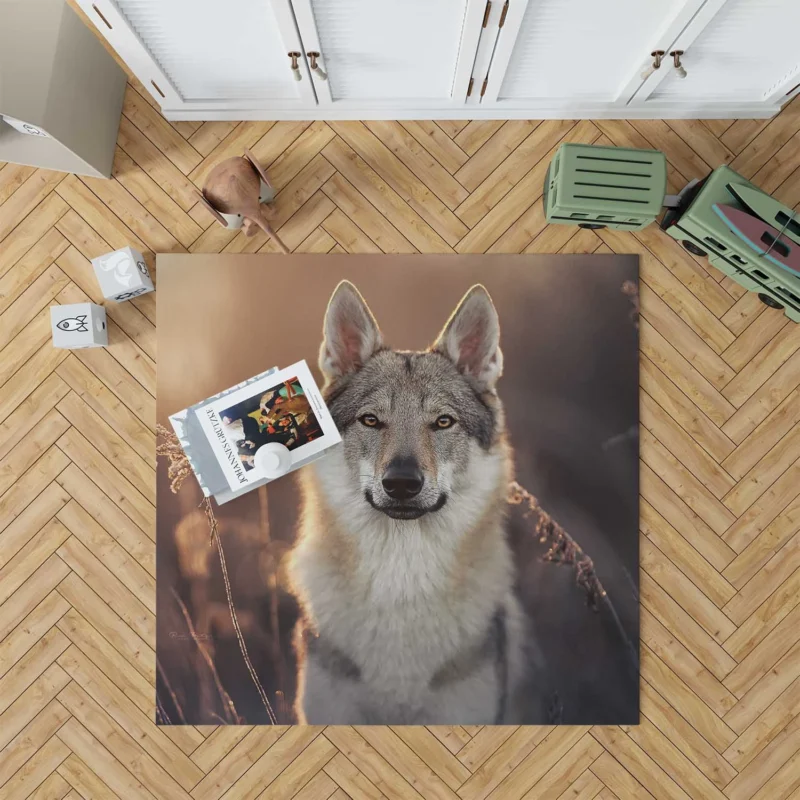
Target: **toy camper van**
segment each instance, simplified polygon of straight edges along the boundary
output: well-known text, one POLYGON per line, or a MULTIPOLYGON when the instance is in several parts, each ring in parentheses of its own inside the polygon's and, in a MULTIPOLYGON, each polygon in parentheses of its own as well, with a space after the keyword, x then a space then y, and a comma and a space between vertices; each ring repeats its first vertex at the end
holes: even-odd
POLYGON ((648 226, 667 207, 659 227, 695 256, 708 258, 710 263, 749 291, 756 292, 761 301, 772 308, 783 309, 791 321, 800 322, 800 215, 772 198, 727 166, 721 166, 702 180, 690 182, 679 195, 666 195, 666 157, 659 151, 567 143, 560 147, 548 168, 544 185, 543 200, 547 222, 593 229, 608 228, 635 231, 648 226))
POLYGON ((660 224, 661 229, 680 242, 690 252, 698 256, 708 256, 710 263, 745 288, 757 293, 762 302, 771 307, 785 310, 786 315, 795 322, 800 322, 800 274, 792 269, 793 258, 800 249, 800 220, 794 220, 794 211, 783 207, 729 167, 721 165, 700 182, 693 182, 680 194, 678 207, 667 210, 660 224), (762 233, 755 237, 748 237, 748 232, 741 227, 739 219, 746 217, 762 233))

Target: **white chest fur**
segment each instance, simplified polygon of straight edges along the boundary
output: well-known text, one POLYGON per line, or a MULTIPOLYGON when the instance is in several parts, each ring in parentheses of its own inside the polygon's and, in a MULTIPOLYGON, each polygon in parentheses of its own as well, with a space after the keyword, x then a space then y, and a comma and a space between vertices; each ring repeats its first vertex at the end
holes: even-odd
POLYGON ((342 571, 338 562, 327 557, 324 550, 313 546, 314 537, 304 539, 295 554, 295 574, 319 633, 359 667, 363 682, 391 685, 394 691, 414 693, 426 685, 441 666, 486 637, 493 616, 509 590, 508 554, 501 539, 492 559, 480 571, 460 568, 455 536, 448 538, 440 525, 375 519, 371 513, 370 527, 352 538, 356 556, 352 570, 342 571))
POLYGON ((453 486, 445 507, 416 521, 395 521, 369 507, 340 454, 333 453, 304 475, 305 496, 302 529, 293 556, 292 576, 307 617, 322 638, 358 668, 359 682, 328 684, 330 677, 313 670, 306 672, 305 711, 321 721, 390 720, 461 719, 443 712, 437 718, 435 708, 457 709, 475 703, 474 719, 492 720, 496 702, 493 662, 486 661, 480 675, 455 687, 432 691, 435 675, 485 643, 498 609, 513 604, 514 568, 503 530, 504 503, 497 487, 504 485, 506 463, 502 451, 482 458, 464 478, 465 487, 453 486), (381 715, 353 716, 353 704, 382 709, 381 715), (424 709, 429 718, 408 710, 424 709), (339 699, 329 708, 334 693, 339 699))

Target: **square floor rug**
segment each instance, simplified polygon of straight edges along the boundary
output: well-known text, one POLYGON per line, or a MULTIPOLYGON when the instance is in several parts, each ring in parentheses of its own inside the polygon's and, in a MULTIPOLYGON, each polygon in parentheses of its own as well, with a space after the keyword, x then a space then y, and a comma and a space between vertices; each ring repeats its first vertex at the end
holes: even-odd
MULTIPOLYGON (((157 521, 157 712, 161 724, 636 724, 638 720, 638 258, 614 255, 219 255, 158 256, 158 421, 163 427, 159 450, 157 521), (223 503, 205 497, 168 431, 170 415, 274 367, 283 368, 305 360, 342 438, 313 463, 223 503)), ((231 461, 241 468, 272 435, 302 451, 318 433, 300 380, 294 380, 232 408, 220 424, 231 441, 231 461)))

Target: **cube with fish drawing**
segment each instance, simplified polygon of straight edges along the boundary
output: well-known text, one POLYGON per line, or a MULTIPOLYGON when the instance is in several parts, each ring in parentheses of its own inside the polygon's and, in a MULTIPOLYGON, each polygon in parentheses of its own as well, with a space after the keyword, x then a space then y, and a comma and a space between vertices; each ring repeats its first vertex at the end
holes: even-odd
POLYGON ((56 305, 50 307, 53 346, 57 348, 76 349, 90 347, 97 347, 108 346, 108 337, 105 308, 89 302, 70 305, 56 305))
POLYGON ((118 302, 125 301, 154 290, 154 286, 144 259, 141 253, 131 247, 127 246, 121 249, 111 252, 92 259, 94 270, 104 298, 118 302))

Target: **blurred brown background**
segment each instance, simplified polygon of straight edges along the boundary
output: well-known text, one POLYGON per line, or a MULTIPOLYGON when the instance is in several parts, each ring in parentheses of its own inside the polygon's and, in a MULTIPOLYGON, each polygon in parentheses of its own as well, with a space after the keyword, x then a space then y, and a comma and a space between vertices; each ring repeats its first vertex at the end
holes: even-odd
MULTIPOLYGON (((501 319, 505 371, 498 388, 506 408, 518 479, 590 554, 615 610, 590 611, 570 569, 539 561, 543 548, 516 510, 510 514, 509 533, 517 555, 521 596, 535 623, 548 667, 549 718, 526 721, 601 724, 638 722, 638 401, 638 344, 630 297, 621 291, 624 281, 637 281, 638 257, 611 255, 493 256, 223 255, 164 255, 158 257, 158 421, 168 426, 168 415, 266 369, 306 359, 318 380, 317 359, 326 304, 337 283, 346 277, 360 289, 376 317, 388 344, 399 349, 422 349, 431 343, 464 293, 476 282, 487 286, 501 319)), ((197 506, 203 496, 191 478, 176 496, 170 492, 164 463, 158 464, 158 624, 159 698, 175 723, 178 703, 188 723, 216 723, 226 719, 219 683, 228 691, 240 717, 249 724, 269 721, 246 670, 231 625, 216 550, 209 547, 208 524, 197 506), (216 680, 192 638, 203 644, 217 672, 216 680), (191 619, 195 632, 189 633, 180 603, 191 619)), ((295 667, 289 637, 298 611, 284 584, 283 562, 293 540, 299 500, 294 477, 289 476, 217 509, 234 599, 253 662, 281 722, 291 722, 295 667)))

